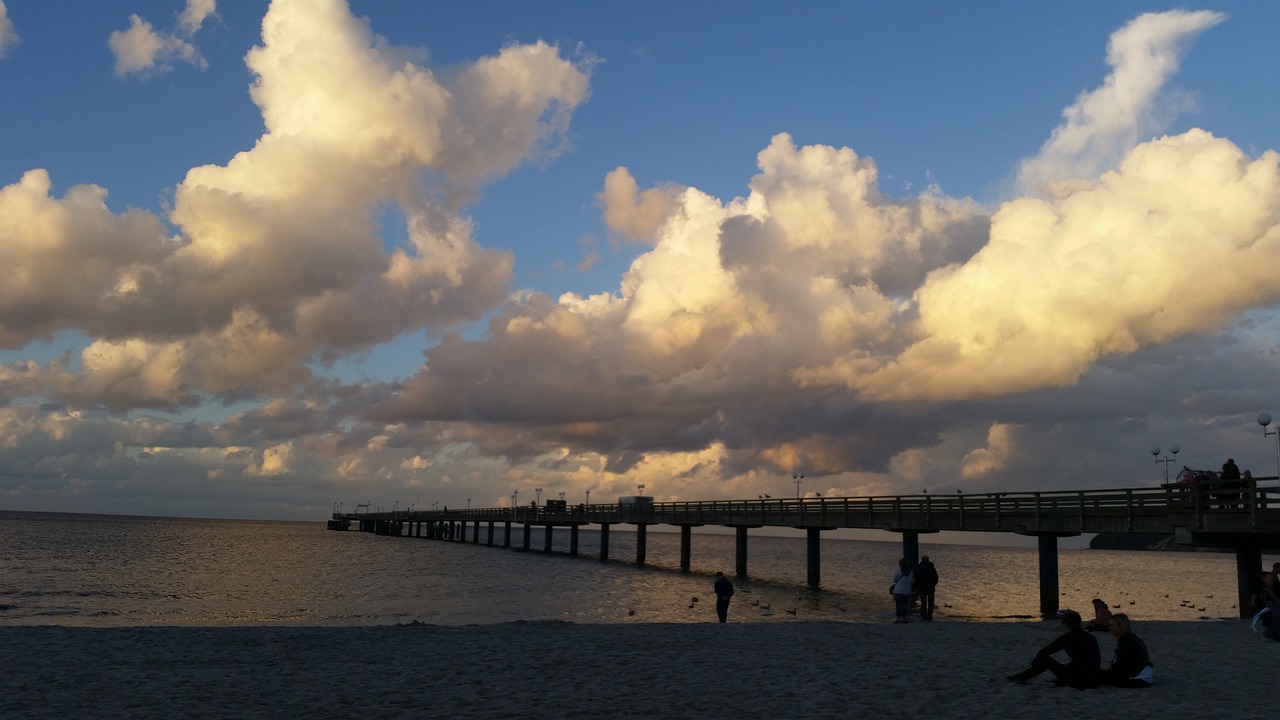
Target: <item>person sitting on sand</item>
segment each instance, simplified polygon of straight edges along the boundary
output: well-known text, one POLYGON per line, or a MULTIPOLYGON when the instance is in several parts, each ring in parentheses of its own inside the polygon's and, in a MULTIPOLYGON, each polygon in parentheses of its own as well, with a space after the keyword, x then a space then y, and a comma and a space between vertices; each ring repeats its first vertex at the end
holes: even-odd
POLYGON ((1007 676, 1006 680, 1022 684, 1050 669, 1056 677, 1055 684, 1066 685, 1080 689, 1097 687, 1100 671, 1100 650, 1096 639, 1082 628, 1082 617, 1075 611, 1065 611, 1061 617, 1062 623, 1067 627, 1067 631, 1039 651, 1027 670, 1007 676), (1070 662, 1064 664, 1053 658, 1053 654, 1060 651, 1065 652, 1070 662))
POLYGON ((1110 630, 1110 623, 1112 616, 1106 602, 1099 598, 1092 599, 1095 614, 1095 618, 1085 625, 1085 629, 1090 632, 1097 631, 1101 631, 1105 632, 1110 630))
POLYGON ((1137 688, 1147 688, 1153 684, 1153 668, 1146 645, 1132 630, 1128 614, 1118 613, 1111 618, 1109 631, 1117 640, 1114 658, 1110 667, 1102 672, 1101 681, 1105 684, 1118 687, 1137 688))

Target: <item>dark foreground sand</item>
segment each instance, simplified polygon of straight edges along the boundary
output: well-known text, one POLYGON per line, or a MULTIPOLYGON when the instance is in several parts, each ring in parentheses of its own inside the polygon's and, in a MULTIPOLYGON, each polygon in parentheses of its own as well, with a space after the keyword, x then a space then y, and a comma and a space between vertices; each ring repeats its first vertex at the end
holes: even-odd
MULTIPOLYGON (((910 625, 834 623, 580 625, 546 622, 457 627, 419 625, 352 628, 0 628, 0 718, 592 718, 914 718, 1264 718, 1280 712, 1280 643, 1266 642, 1243 621, 1137 623, 1134 630, 1148 642, 1156 667, 1156 686, 1143 690, 1058 688, 1038 679, 1023 687, 1004 680, 1061 630, 1057 623, 915 623, 910 625)), ((1115 641, 1099 635, 1106 666, 1115 641)))

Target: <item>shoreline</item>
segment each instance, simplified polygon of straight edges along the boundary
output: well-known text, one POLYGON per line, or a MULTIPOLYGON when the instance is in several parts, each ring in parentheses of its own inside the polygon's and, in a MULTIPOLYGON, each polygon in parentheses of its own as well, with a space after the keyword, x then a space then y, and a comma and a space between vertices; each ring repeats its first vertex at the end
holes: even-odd
MULTIPOLYGON (((893 717, 924 714, 958 720, 995 717, 1173 717, 1257 718, 1270 714, 1278 698, 1275 683, 1280 644, 1263 640, 1244 620, 1134 622, 1134 631, 1148 643, 1155 666, 1155 686, 1141 690, 1106 688, 1081 692, 1033 679, 1026 687, 1007 682, 1004 676, 1026 667, 1036 650, 1062 632, 1057 622, 948 622, 893 624, 821 621, 785 623, 733 622, 727 623, 586 623, 526 621, 460 626, 417 624, 346 627, 146 627, 108 628, 29 626, 0 628, 0 716, 30 718, 78 716, 145 718, 175 717, 397 717, 428 713, 451 718, 738 718, 765 717, 844 718, 872 713, 893 717)), ((1105 668, 1116 645, 1109 635, 1097 634, 1105 668)))

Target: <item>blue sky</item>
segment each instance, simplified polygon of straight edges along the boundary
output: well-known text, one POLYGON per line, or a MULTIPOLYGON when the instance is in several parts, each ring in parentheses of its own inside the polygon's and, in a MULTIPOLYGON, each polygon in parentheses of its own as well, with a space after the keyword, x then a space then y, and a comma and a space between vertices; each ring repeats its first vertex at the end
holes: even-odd
POLYGON ((795 468, 823 495, 1127 486, 1157 481, 1149 446, 1179 442, 1189 465, 1215 467, 1229 454, 1264 475, 1276 475, 1274 450, 1253 420, 1259 410, 1278 412, 1274 273, 1280 259, 1275 147, 1280 9, 1266 2, 1189 7, 1142 3, 804 3, 490 3, 240 2, 91 3, 71 14, 57 4, 6 0, 0 33, 0 248, 9 289, 0 296, 0 507, 306 519, 340 501, 495 503, 533 486, 606 499, 643 482, 661 498, 722 498, 786 492, 795 468))

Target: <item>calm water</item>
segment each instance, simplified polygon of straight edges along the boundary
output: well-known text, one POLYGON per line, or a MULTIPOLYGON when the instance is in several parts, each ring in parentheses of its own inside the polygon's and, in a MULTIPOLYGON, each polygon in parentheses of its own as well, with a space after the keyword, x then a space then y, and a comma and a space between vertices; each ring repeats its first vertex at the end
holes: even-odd
MULTIPOLYGON (((733 571, 734 538, 729 535, 694 534, 692 573, 679 573, 679 535, 649 531, 646 568, 634 566, 634 534, 614 529, 610 535, 610 562, 598 561, 598 533, 582 531, 578 559, 567 556, 568 531, 556 535, 551 556, 541 552, 543 532, 533 533, 534 551, 326 530, 323 523, 259 522, 0 512, 0 625, 137 626, 172 625, 373 625, 413 622, 453 625, 555 619, 577 622, 707 622, 715 615, 709 589, 715 570, 733 571)), ((806 591, 805 540, 752 535, 749 548, 751 579, 740 581, 731 612, 732 621, 789 622, 807 619, 877 621, 893 618, 887 585, 901 551, 900 543, 823 539, 821 593, 806 591)), ((1063 549, 1059 557, 1062 606, 1088 611, 1090 598, 1100 596, 1139 619, 1188 619, 1236 616, 1234 556, 1227 554, 1135 552, 1063 549)), ((939 619, 997 619, 1038 616, 1038 563, 1034 549, 921 543, 940 569, 939 619)))

